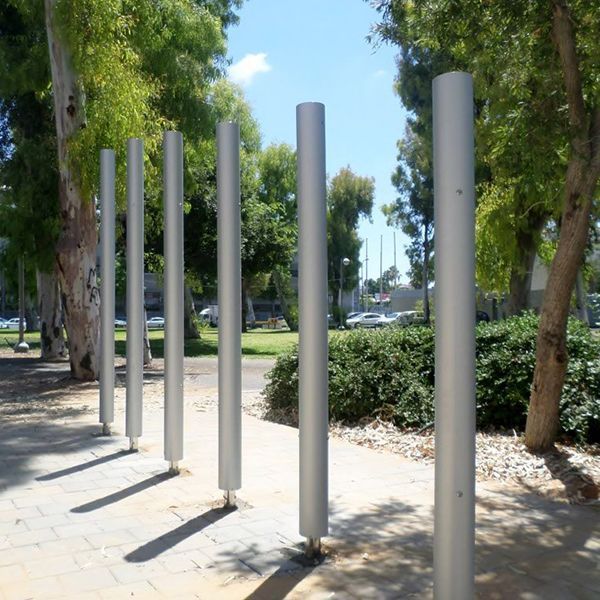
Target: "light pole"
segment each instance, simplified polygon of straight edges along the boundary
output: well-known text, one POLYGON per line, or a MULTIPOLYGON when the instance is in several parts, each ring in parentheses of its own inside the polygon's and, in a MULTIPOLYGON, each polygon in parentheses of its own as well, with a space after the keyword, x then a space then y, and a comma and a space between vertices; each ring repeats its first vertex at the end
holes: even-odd
POLYGON ((24 322, 24 283, 25 279, 24 268, 24 254, 18 258, 18 273, 19 315, 19 339, 14 348, 14 353, 26 353, 29 351, 29 347, 24 338, 25 323, 24 322))
POLYGON ((351 261, 346 257, 340 258, 340 284, 338 296, 339 321, 339 326, 341 329, 343 325, 342 320, 342 309, 343 287, 343 270, 344 266, 348 266, 351 261))

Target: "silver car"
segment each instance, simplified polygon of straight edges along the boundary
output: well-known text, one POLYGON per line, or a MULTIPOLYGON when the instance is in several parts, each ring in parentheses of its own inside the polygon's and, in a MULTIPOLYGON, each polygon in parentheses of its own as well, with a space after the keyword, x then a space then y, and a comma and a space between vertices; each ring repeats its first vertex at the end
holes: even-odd
POLYGON ((165 323, 165 319, 162 317, 151 317, 147 322, 147 327, 150 329, 160 329, 164 328, 165 323))
POLYGON ((351 329, 362 328, 372 328, 376 327, 381 316, 379 313, 361 313, 355 317, 351 318, 346 321, 346 325, 351 329))

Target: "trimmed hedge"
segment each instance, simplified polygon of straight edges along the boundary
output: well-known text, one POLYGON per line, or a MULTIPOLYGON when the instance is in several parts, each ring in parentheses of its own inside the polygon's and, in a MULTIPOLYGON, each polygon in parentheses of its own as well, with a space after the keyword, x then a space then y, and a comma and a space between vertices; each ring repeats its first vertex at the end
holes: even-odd
MULTIPOLYGON (((434 333, 430 327, 409 327, 393 327, 372 331, 353 331, 331 336, 329 348, 329 412, 333 419, 354 423, 364 417, 380 416, 392 420, 401 427, 422 427, 434 420, 434 333)), ((476 332, 477 348, 477 422, 480 429, 525 429, 530 387, 535 363, 535 348, 538 320, 536 315, 528 314, 498 322, 478 324, 476 332)), ((561 426, 563 435, 577 441, 600 442, 600 342, 593 339, 588 328, 575 319, 569 319, 567 345, 570 359, 561 401, 561 426)), ((278 358, 274 368, 267 374, 266 399, 273 408, 298 407, 298 356, 296 347, 278 358)))

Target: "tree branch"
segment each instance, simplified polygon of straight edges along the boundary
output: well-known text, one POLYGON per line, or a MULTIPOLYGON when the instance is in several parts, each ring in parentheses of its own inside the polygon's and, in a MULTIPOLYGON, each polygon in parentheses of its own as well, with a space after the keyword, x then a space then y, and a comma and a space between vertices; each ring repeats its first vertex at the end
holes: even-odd
POLYGON ((563 79, 566 91, 570 126, 573 134, 572 143, 577 152, 589 158, 590 152, 585 105, 582 88, 581 76, 576 49, 575 38, 570 11, 566 0, 551 0, 553 7, 553 37, 561 60, 563 79))

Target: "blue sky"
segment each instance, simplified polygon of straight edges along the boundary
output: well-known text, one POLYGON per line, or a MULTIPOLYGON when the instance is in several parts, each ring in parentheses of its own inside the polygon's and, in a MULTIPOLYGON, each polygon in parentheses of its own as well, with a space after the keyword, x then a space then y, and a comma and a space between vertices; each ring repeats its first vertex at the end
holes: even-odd
MULTIPOLYGON (((396 49, 385 45, 375 50, 365 39, 373 22, 378 18, 375 12, 364 0, 246 0, 240 14, 240 24, 229 31, 230 77, 242 86, 261 128, 264 144, 286 142, 295 147, 295 106, 306 101, 324 102, 326 109, 327 169, 331 177, 342 167, 349 165, 357 175, 375 177, 376 195, 372 224, 365 220, 360 226, 359 235, 369 240, 369 278, 379 277, 379 236, 383 234, 383 269, 393 265, 393 229, 387 226, 379 207, 397 197, 389 178, 396 165, 396 141, 404 134, 405 112, 393 91, 396 49)), ((396 229, 397 249, 397 265, 405 283, 408 264, 404 251, 407 239, 396 229)))

